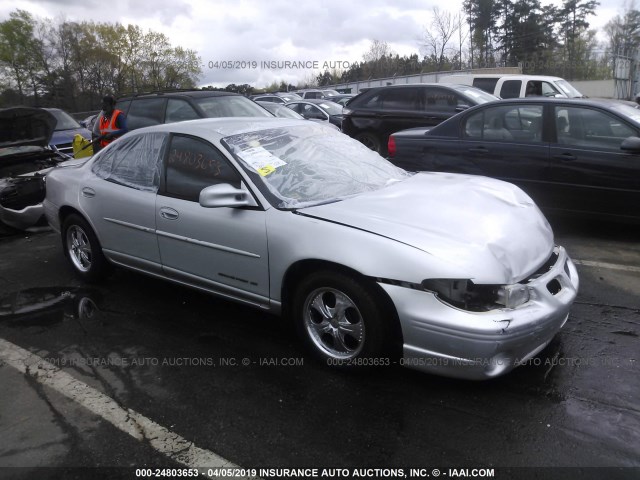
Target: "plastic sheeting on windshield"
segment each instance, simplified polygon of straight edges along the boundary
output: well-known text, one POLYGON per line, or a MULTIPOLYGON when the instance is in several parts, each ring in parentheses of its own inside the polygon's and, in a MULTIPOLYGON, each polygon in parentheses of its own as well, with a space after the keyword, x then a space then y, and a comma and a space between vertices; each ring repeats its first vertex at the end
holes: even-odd
POLYGON ((140 190, 156 192, 158 190, 163 152, 168 134, 164 133, 144 133, 137 135, 123 138, 116 141, 97 157, 92 169, 93 173, 106 180, 140 190))
POLYGON ((409 176, 405 171, 393 165, 358 142, 338 132, 334 132, 322 126, 313 124, 269 129, 226 137, 224 141, 247 170, 258 174, 260 179, 270 192, 280 200, 277 208, 299 208, 338 200, 369 191, 377 190, 391 183, 405 179, 409 176))

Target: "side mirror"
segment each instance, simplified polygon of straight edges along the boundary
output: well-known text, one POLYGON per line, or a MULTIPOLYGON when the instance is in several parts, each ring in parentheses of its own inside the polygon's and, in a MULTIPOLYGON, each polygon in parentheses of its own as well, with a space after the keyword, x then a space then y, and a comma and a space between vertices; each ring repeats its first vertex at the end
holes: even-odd
POLYGON ((199 204, 203 207, 208 208, 229 207, 258 206, 249 191, 243 186, 238 188, 226 183, 206 187, 200 192, 199 199, 199 204))
POLYGON ((636 154, 640 153, 640 138, 632 136, 625 139, 621 144, 620 149, 625 152, 632 153, 636 153, 636 154))
POLYGON ((465 104, 461 105, 459 105, 455 107, 455 111, 457 112, 461 112, 469 108, 470 108, 470 106, 465 104))

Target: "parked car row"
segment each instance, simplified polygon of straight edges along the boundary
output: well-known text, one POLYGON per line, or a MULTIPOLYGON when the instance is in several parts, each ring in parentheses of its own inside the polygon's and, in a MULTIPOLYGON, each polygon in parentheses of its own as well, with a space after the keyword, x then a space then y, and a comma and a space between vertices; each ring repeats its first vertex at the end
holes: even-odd
POLYGON ((624 103, 614 101, 558 98, 508 99, 471 108, 433 128, 418 128, 395 133, 389 138, 388 149, 391 162, 411 171, 440 171, 484 175, 504 180, 520 186, 547 212, 606 218, 622 221, 640 222, 640 212, 637 207, 640 203, 640 110, 624 103))
POLYGON ((499 100, 498 98, 474 87, 462 85, 420 84, 407 84, 371 88, 350 100, 343 110, 342 131, 348 135, 362 142, 368 147, 382 155, 386 155, 389 134, 408 128, 434 126, 471 106, 499 100))

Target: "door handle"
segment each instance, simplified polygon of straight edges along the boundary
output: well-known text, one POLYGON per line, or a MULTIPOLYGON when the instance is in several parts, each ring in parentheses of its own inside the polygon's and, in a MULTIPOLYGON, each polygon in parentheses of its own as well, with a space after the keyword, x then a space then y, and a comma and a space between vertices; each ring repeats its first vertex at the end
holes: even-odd
POLYGON ((91 198, 95 197, 96 194, 94 190, 90 188, 86 187, 84 187, 81 189, 81 193, 84 197, 91 198))
POLYGON ((472 147, 468 149, 469 152, 474 153, 479 153, 484 154, 489 153, 488 149, 486 147, 482 146, 478 147, 472 147))
POLYGON ((571 161, 576 160, 576 156, 570 153, 566 152, 561 154, 555 155, 551 158, 562 161, 571 161))
POLYGON ((167 207, 161 207, 160 210, 160 216, 166 219, 170 220, 174 220, 178 219, 179 215, 179 212, 171 208, 167 207))

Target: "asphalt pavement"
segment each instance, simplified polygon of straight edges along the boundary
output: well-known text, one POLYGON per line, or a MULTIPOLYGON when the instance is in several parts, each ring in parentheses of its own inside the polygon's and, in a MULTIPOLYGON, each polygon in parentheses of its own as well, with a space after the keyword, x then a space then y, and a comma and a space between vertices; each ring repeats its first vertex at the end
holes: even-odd
POLYGON ((640 478, 640 231, 632 227, 553 220, 557 243, 564 245, 577 264, 582 286, 567 324, 547 348, 527 364, 500 378, 484 382, 458 381, 415 372, 396 365, 353 373, 335 372, 305 356, 290 328, 275 316, 119 268, 101 285, 86 285, 76 279, 63 256, 59 237, 51 231, 5 235, 0 242, 0 478, 123 478, 191 476, 285 478, 410 478, 465 477, 506 478, 640 478))

